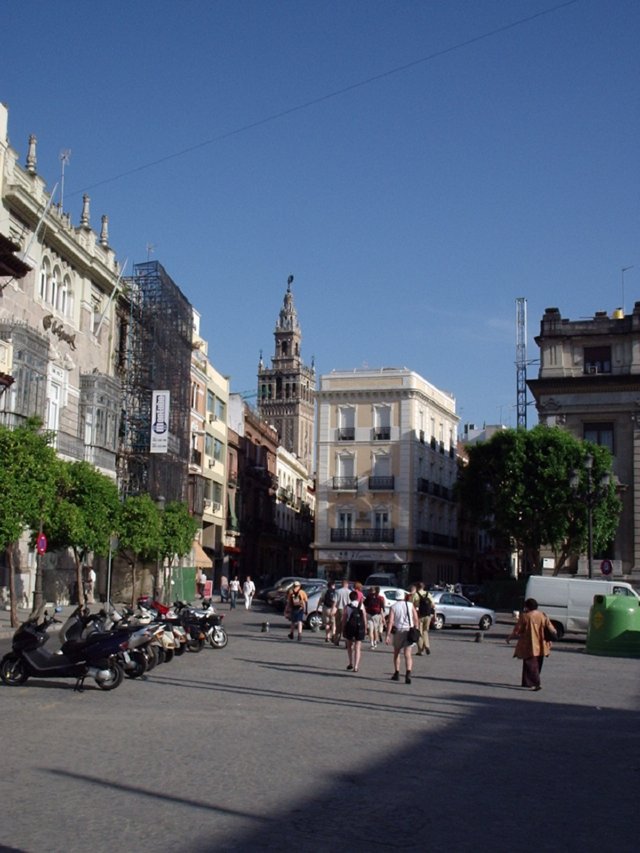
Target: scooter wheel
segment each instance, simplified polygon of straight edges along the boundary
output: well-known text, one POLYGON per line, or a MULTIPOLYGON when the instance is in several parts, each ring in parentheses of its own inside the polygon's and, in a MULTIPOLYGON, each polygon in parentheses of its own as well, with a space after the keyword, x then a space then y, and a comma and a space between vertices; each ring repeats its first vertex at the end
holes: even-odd
POLYGON ((106 691, 112 690, 120 686, 124 678, 124 671, 120 665, 114 661, 110 661, 108 667, 111 677, 103 681, 96 681, 100 689, 106 691))
POLYGON ((159 662, 157 652, 157 647, 153 646, 148 646, 144 649, 143 653, 145 656, 147 663, 147 672, 151 671, 159 662))
POLYGON ((133 679, 141 677, 147 671, 147 660, 145 656, 142 652, 136 651, 131 654, 131 668, 125 669, 125 675, 129 678, 133 679))
POLYGON ((26 682, 29 676, 26 666, 23 660, 10 653, 3 658, 0 667, 0 678, 5 685, 12 686, 17 686, 26 682))
POLYGON ((204 639, 190 639, 187 643, 188 651, 196 653, 201 651, 204 647, 204 639))
POLYGON ((184 654, 187 650, 187 646, 186 643, 180 643, 176 648, 174 651, 175 656, 180 656, 184 654))
POLYGON ((220 649, 225 647, 228 643, 228 636, 224 628, 220 628, 212 632, 210 640, 211 646, 215 649, 220 649))
POLYGON ((166 663, 170 662, 173 659, 174 655, 174 649, 170 648, 165 648, 164 651, 164 662, 166 663))

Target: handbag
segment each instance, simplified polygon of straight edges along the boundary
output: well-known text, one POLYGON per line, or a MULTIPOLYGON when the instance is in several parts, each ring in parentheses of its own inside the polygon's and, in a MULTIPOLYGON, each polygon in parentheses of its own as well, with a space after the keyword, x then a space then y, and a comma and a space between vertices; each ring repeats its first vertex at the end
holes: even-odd
POLYGON ((548 619, 543 628, 544 640, 550 642, 558 639, 557 633, 548 619))
MULTIPOLYGON (((420 637, 420 633, 418 629, 412 625, 408 628, 407 637, 407 644, 410 645, 417 644, 420 637)), ((411 618, 409 611, 408 604, 406 604, 408 617, 410 620, 411 618)))

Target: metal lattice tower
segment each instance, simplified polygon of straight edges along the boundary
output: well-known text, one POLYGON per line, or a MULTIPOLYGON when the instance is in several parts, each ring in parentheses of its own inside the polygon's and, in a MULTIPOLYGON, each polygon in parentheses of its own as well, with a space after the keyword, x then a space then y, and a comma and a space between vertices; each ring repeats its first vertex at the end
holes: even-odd
POLYGON ((527 363, 526 344, 527 334, 526 301, 524 297, 518 297, 516 301, 516 381, 517 399, 516 403, 517 413, 517 428, 527 428, 527 388, 526 384, 527 374, 527 363))

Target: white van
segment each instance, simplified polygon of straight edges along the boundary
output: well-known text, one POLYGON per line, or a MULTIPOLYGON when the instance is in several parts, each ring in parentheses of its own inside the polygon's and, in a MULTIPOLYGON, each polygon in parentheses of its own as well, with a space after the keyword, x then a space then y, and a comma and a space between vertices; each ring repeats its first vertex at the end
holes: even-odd
POLYGON ((532 598, 537 601, 539 609, 546 613, 560 637, 566 632, 587 633, 590 609, 593 604, 595 595, 619 595, 640 597, 630 584, 622 581, 595 579, 582 579, 562 577, 531 576, 528 580, 525 593, 525 599, 532 598))

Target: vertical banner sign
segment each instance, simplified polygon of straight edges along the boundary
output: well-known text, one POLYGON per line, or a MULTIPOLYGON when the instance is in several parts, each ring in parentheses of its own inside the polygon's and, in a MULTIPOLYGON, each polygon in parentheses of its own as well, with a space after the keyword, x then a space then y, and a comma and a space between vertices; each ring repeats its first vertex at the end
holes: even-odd
POLYGON ((168 449, 169 423, 170 391, 166 390, 154 390, 152 394, 150 453, 166 453, 168 449))

